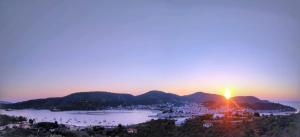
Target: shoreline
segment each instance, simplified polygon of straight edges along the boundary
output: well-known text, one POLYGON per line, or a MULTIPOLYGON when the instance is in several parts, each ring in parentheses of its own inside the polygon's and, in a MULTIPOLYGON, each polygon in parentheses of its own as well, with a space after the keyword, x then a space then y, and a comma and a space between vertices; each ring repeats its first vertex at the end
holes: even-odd
MULTIPOLYGON (((120 109, 114 110, 116 109, 98 110, 89 110, 87 111, 83 110, 61 111, 52 111, 45 109, 41 110, 33 109, 9 110, 9 111, 2 109, 0 109, 1 114, 7 115, 10 116, 22 116, 27 118, 28 119, 33 119, 37 121, 38 122, 53 122, 57 121, 59 124, 63 124, 71 128, 81 129, 81 128, 97 126, 102 126, 108 128, 112 128, 117 126, 121 124, 125 126, 130 126, 135 125, 146 122, 152 120, 160 119, 175 120, 176 123, 181 124, 187 119, 189 119, 196 116, 201 116, 209 114, 213 115, 215 117, 223 117, 224 113, 220 112, 210 113, 201 113, 190 115, 185 115, 185 116, 173 114, 174 113, 162 113, 162 111, 153 110, 147 109, 120 109), (95 117, 93 116, 101 117, 102 115, 106 115, 110 113, 112 114, 116 113, 120 115, 124 114, 137 112, 142 111, 146 111, 153 112, 155 111, 155 114, 149 115, 147 115, 148 119, 140 122, 127 124, 123 124, 118 122, 118 120, 112 121, 102 120, 98 120, 98 122, 93 121, 86 121, 82 120, 82 121, 75 119, 70 118, 66 118, 63 120, 61 120, 65 118, 60 117, 55 117, 52 119, 47 119, 47 117, 43 119, 41 117, 46 117, 44 116, 36 117, 36 118, 25 116, 21 114, 14 114, 2 113, 5 112, 13 112, 16 111, 45 111, 48 113, 62 113, 62 114, 66 113, 72 115, 81 115, 84 117, 95 117), (73 120, 74 121, 75 120, 80 122, 69 122, 73 120), (86 124, 86 123, 90 123, 91 124, 86 124), (68 119, 67 121, 66 123, 66 119, 68 119)), ((258 112, 261 116, 278 115, 287 115, 296 114, 299 112, 288 112, 276 110, 256 110, 258 111, 248 112, 251 113, 258 112)))

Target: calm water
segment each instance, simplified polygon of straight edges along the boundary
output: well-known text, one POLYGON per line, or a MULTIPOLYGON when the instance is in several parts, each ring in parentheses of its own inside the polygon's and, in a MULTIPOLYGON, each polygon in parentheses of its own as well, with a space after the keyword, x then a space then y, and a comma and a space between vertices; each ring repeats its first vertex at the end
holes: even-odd
POLYGON ((158 113, 158 111, 146 110, 110 110, 88 111, 66 111, 54 112, 47 110, 31 110, 28 109, 24 110, 14 110, 12 111, 0 110, 0 113, 3 114, 14 116, 22 116, 36 120, 36 122, 52 122, 56 121, 61 124, 66 124, 80 126, 100 125, 105 126, 115 126, 119 124, 125 125, 129 125, 141 123, 148 121, 152 119, 156 119, 155 117, 151 117, 158 113))
POLYGON ((300 110, 300 101, 279 101, 279 103, 289 106, 294 107, 296 110, 297 108, 298 113, 300 110))

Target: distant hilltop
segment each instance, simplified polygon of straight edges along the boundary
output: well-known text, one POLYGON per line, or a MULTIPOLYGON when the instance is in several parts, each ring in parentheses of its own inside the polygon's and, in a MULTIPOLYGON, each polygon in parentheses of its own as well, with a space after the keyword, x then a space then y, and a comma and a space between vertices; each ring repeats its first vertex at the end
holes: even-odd
MULTIPOLYGON (((37 99, 20 102, 16 103, 8 104, 2 104, 1 108, 8 109, 44 109, 71 110, 93 110, 104 109, 110 107, 124 106, 139 105, 152 105, 165 104, 167 103, 177 105, 181 105, 187 103, 200 103, 208 107, 219 107, 225 105, 226 100, 223 96, 215 94, 211 94, 202 92, 198 92, 188 95, 180 96, 175 94, 163 92, 163 91, 152 90, 143 94, 136 96, 130 94, 126 94, 114 93, 103 91, 78 92, 62 97, 58 97, 41 99, 37 99)), ((248 108, 255 110, 269 110, 292 111, 297 111, 294 108, 280 104, 270 102, 265 100, 261 100, 253 96, 239 96, 233 97, 228 102, 235 102, 229 105, 238 105, 239 107, 248 108)))
POLYGON ((4 101, 0 101, 0 104, 11 104, 11 102, 4 101))

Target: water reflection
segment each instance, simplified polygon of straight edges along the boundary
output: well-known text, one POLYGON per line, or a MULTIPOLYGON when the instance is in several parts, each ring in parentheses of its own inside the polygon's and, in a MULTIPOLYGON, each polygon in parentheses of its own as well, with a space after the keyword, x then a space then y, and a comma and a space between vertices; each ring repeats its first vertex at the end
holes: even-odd
POLYGON ((114 126, 120 124, 125 125, 129 125, 141 123, 148 121, 152 119, 156 119, 157 118, 151 116, 157 115, 156 114, 160 111, 144 110, 109 110, 87 111, 66 111, 54 112, 47 110, 36 110, 27 109, 23 110, 11 110, 13 111, 0 110, 0 113, 3 114, 14 116, 22 116, 36 120, 36 122, 52 122, 56 121, 61 124, 66 124, 80 126, 102 125, 103 126, 114 126))

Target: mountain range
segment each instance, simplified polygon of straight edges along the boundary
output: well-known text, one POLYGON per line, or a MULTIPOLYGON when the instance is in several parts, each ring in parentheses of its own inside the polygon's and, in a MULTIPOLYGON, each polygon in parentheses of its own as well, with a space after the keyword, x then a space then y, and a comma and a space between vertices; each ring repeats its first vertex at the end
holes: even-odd
MULTIPOLYGON (((163 91, 152 90, 143 94, 136 96, 129 94, 124 94, 101 91, 79 92, 75 93, 62 97, 57 97, 41 99, 37 99, 20 102, 16 103, 8 104, 2 104, 1 108, 10 109, 48 109, 71 110, 89 110, 104 109, 110 107, 124 106, 137 105, 149 105, 164 104, 168 103, 176 105, 181 105, 187 103, 201 103, 209 107, 215 107, 224 106, 226 100, 223 96, 215 94, 211 94, 202 92, 198 92, 188 95, 180 96, 175 94, 163 92, 163 91)), ((294 108, 276 103, 273 103, 265 100, 261 100, 253 96, 238 96, 230 99, 230 102, 234 102, 240 106, 260 110, 268 109, 286 111, 296 111, 294 108)))

